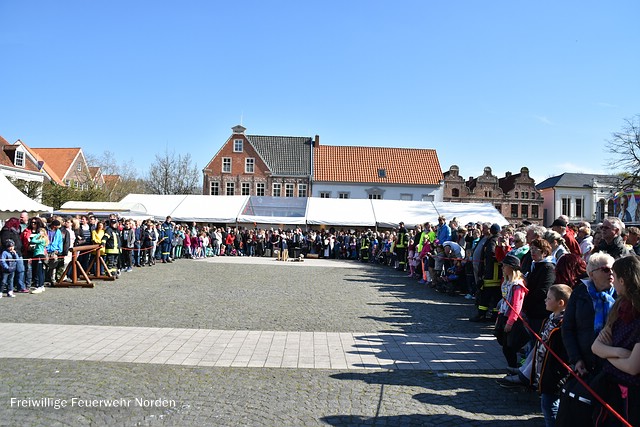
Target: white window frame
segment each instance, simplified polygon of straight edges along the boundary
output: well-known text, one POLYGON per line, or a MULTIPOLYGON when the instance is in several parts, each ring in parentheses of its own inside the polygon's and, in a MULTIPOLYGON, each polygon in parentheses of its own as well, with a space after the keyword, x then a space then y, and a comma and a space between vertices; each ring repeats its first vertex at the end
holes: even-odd
POLYGON ((14 163, 16 167, 20 167, 24 168, 25 166, 25 152, 21 150, 16 150, 15 155, 15 159, 14 163))
POLYGON ((246 158, 245 161, 245 173, 249 173, 253 174, 255 171, 255 158, 246 158))
POLYGON ((400 196, 400 200, 405 201, 412 201, 413 199, 413 195, 409 193, 401 193, 400 196))
POLYGON ((272 186, 272 196, 275 197, 281 197, 282 191, 282 184, 280 183, 273 183, 272 186))
POLYGON ((331 192, 326 191, 322 191, 319 193, 319 197, 322 198, 331 198, 331 192))
POLYGON ((79 161, 76 167, 76 169, 79 173, 80 172, 83 170, 82 167, 82 163, 80 162, 79 161))
POLYGON ((250 191, 251 187, 250 182, 241 182, 241 195, 250 195, 250 191))
POLYGON ((231 173, 232 171, 232 158, 230 157, 223 157, 222 160, 222 173, 231 173), (228 170, 226 170, 226 166, 228 166, 228 170))
POLYGON ((259 196, 264 197, 266 193, 266 184, 262 182, 258 183, 256 183, 256 196, 259 196))
POLYGON ((243 139, 235 139, 233 143, 233 152, 243 152, 243 139))
POLYGON ((338 192, 338 199, 350 199, 350 192, 338 192))
POLYGON ((307 184, 298 184, 298 197, 307 197, 307 184))
POLYGON ((235 195, 235 182, 227 182, 225 186, 225 194, 226 196, 230 196, 235 195), (231 190, 231 195, 230 192, 230 188, 231 190))
POLYGON ((285 197, 294 197, 295 184, 291 183, 286 183, 285 186, 285 197))
POLYGON ((210 181, 210 195, 220 195, 220 182, 216 181, 212 181, 211 183, 210 181), (215 187, 215 192, 214 190, 215 187))

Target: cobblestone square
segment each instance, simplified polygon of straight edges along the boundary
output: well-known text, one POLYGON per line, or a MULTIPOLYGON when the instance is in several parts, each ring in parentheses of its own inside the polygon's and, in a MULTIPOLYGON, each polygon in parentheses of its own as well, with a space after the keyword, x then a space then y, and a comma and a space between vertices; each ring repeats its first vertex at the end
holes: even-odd
POLYGON ((540 425, 539 400, 534 392, 501 389, 494 381, 503 375, 504 359, 489 326, 467 322, 474 305, 462 298, 439 294, 388 268, 336 260, 310 260, 284 263, 264 258, 221 257, 197 261, 187 260, 136 269, 114 282, 96 282, 96 288, 51 288, 42 294, 0 300, 0 418, 5 425, 250 425, 254 426, 347 425, 540 425))

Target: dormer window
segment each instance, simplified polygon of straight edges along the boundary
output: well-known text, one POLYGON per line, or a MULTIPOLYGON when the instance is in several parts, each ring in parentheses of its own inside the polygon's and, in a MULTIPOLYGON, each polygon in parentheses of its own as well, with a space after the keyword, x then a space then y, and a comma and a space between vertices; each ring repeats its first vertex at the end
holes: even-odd
POLYGON ((234 147, 233 151, 236 152, 242 152, 243 150, 243 140, 241 139, 237 139, 235 140, 234 141, 234 147))
POLYGON ((378 177, 381 178, 385 178, 387 177, 386 173, 386 169, 384 169, 380 168, 379 170, 378 168, 378 177))
POLYGON ((16 167, 25 167, 25 154, 24 152, 20 150, 16 150, 15 155, 15 159, 14 163, 16 167))

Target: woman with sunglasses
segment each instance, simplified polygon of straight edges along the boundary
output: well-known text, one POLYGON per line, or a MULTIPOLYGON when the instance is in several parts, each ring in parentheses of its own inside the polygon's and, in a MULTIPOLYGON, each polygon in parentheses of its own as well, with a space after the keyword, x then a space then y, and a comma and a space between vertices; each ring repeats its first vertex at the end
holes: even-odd
MULTIPOLYGON (((588 278, 583 280, 574 288, 566 308, 562 326, 562 339, 567 352, 569 363, 577 374, 588 381, 591 376, 600 371, 602 361, 592 353, 591 347, 596 338, 606 324, 607 317, 615 301, 615 290, 613 286, 613 270, 614 258, 610 255, 603 252, 596 252, 591 255, 587 267, 588 278)), ((562 399, 556 421, 557 425, 591 425, 591 417, 590 406, 580 409, 572 406, 570 410, 564 405, 562 399)), ((596 399, 590 395, 584 397, 593 401, 596 399)))
MULTIPOLYGON (((612 308, 605 326, 595 341, 592 347, 593 353, 604 359, 603 367, 604 377, 604 386, 601 392, 605 400, 609 404, 632 425, 640 425, 640 259, 634 255, 618 259, 613 265, 614 286, 618 295, 618 299, 612 308)), ((602 408, 596 415, 596 425, 612 425, 616 423, 612 416, 606 409, 602 408)))

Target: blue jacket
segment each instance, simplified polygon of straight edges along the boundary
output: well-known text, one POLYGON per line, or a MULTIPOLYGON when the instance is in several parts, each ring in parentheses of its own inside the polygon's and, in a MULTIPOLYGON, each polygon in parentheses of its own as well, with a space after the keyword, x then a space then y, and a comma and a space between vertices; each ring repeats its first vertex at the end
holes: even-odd
POLYGON ((17 260, 18 256, 17 252, 12 253, 5 249, 2 253, 0 260, 0 264, 2 267, 2 271, 7 272, 12 272, 16 270, 16 261, 8 261, 11 260, 17 260))
POLYGON ((54 231, 50 230, 49 229, 48 234, 50 243, 46 247, 46 252, 50 254, 56 252, 64 257, 63 248, 63 239, 61 231, 58 229, 54 231))

